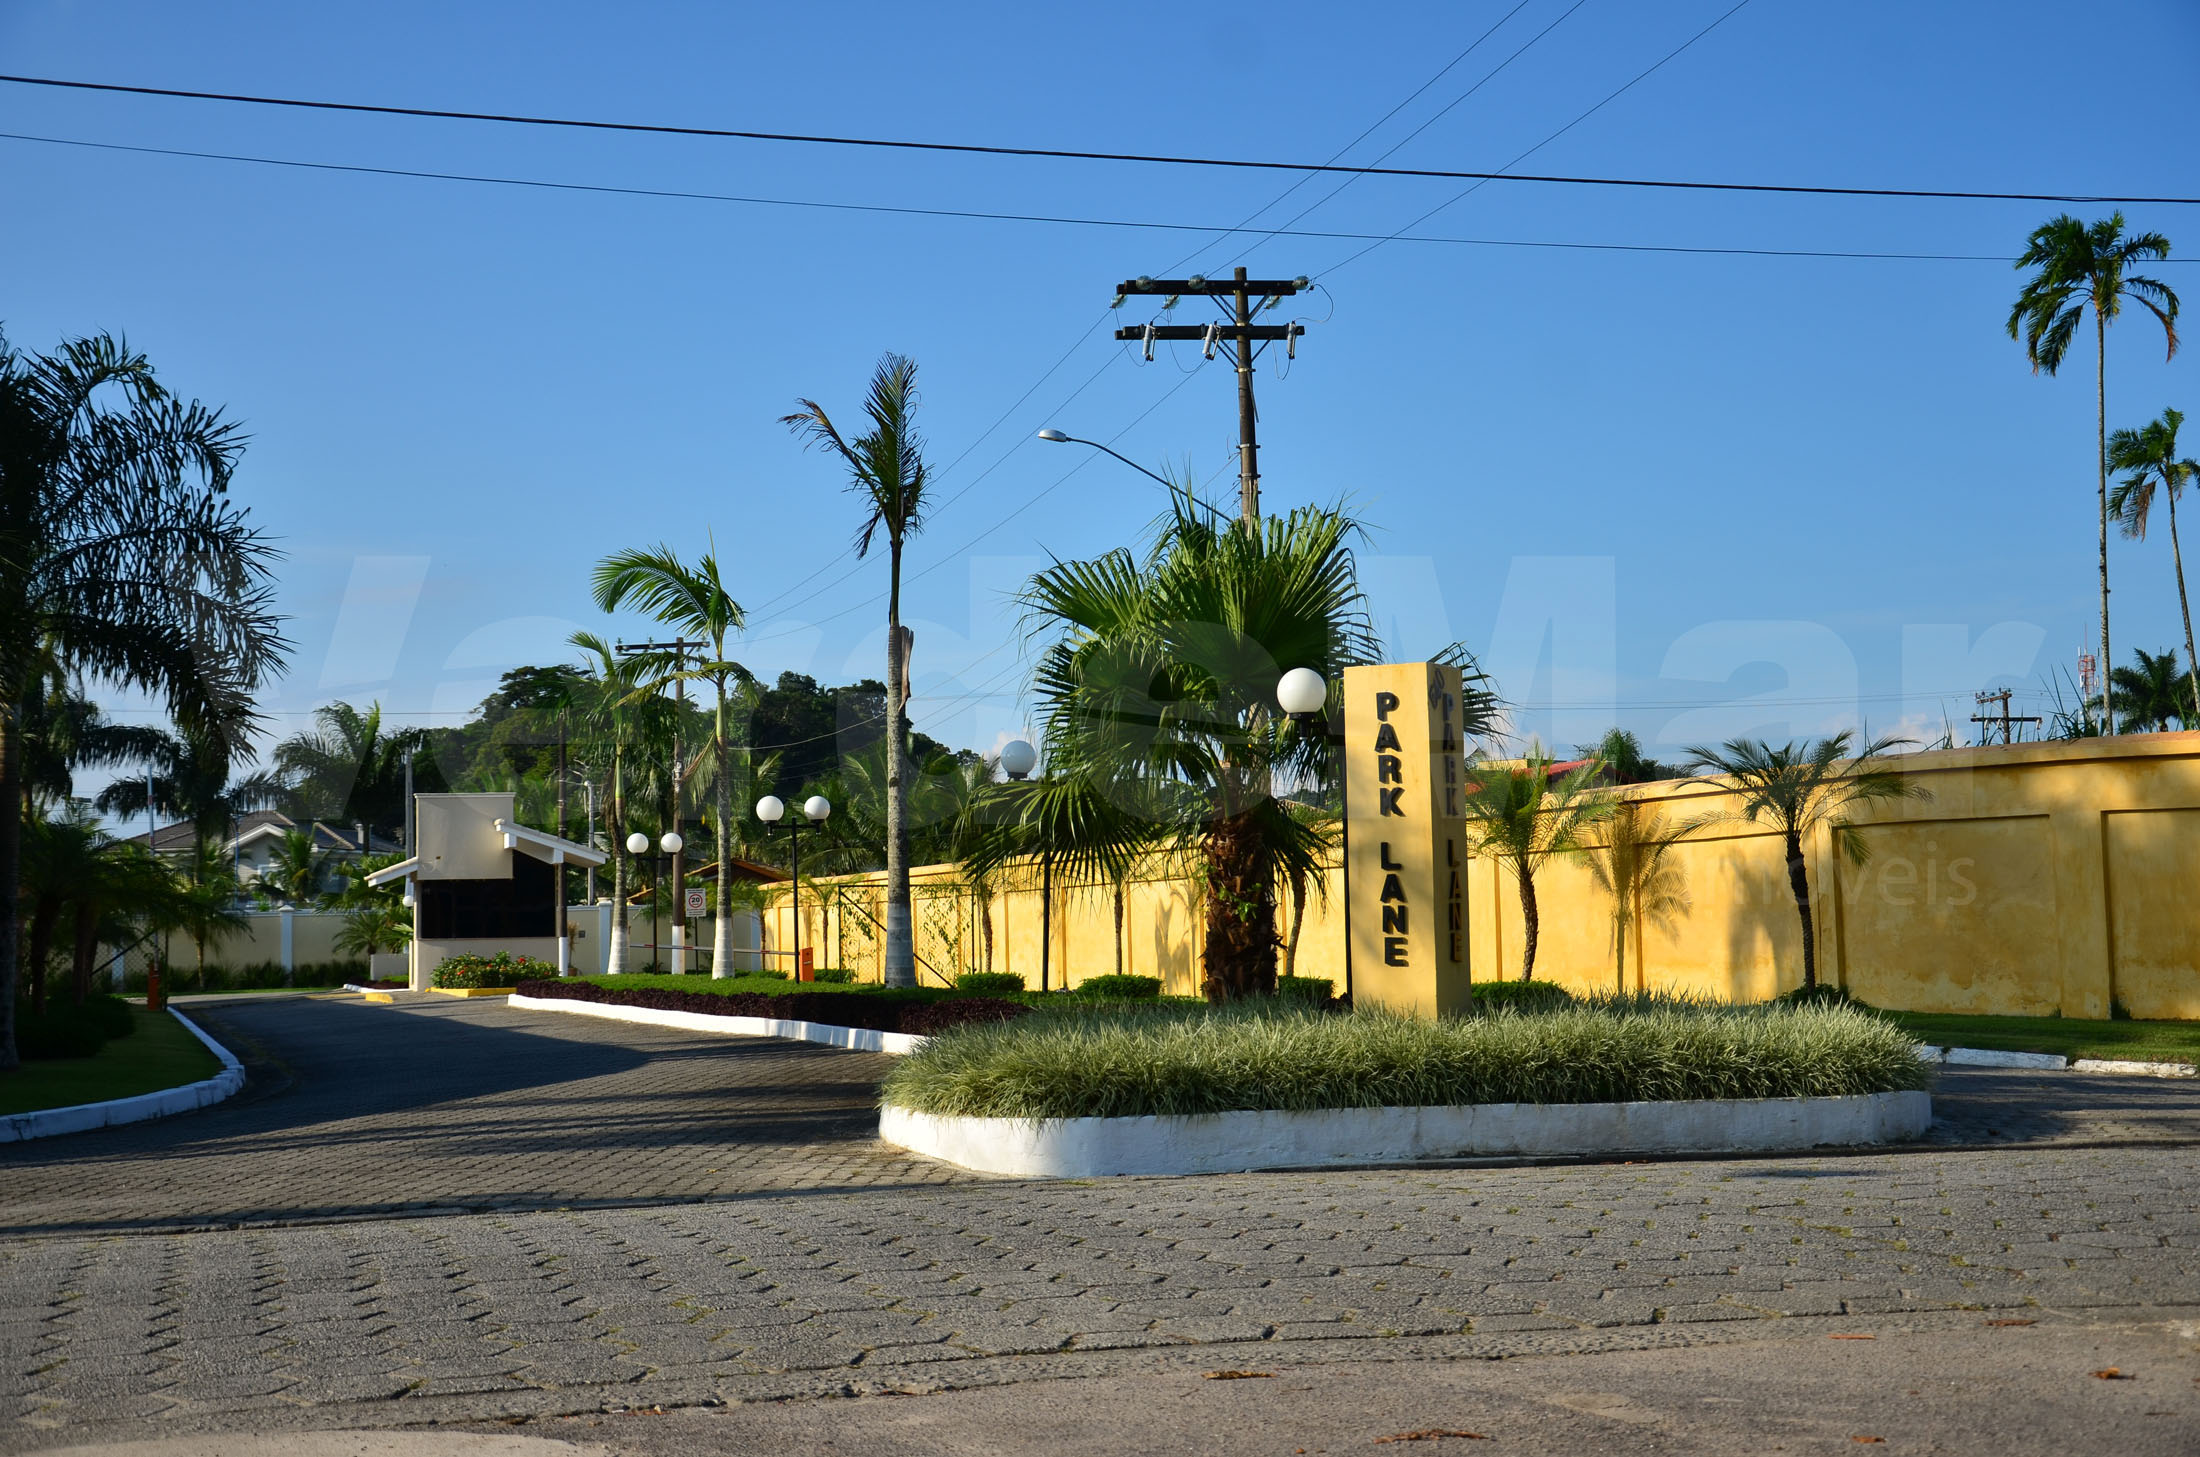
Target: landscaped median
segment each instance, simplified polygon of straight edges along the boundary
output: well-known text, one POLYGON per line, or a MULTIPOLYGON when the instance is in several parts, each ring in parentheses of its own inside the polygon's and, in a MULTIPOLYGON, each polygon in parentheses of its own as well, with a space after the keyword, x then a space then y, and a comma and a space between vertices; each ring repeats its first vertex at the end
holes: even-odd
POLYGON ((227 1099, 243 1085, 245 1074, 238 1060, 178 1011, 152 1011, 137 1007, 128 1009, 132 1030, 83 1056, 60 1056, 25 1062, 0 1079, 0 1143, 75 1133, 189 1111, 227 1099))
POLYGON ((1433 1021, 1363 1012, 1345 1015, 1267 1010, 1046 1012, 1005 1025, 968 1027, 926 1042, 887 1074, 880 1132, 888 1141, 978 1170, 1028 1176, 1190 1173, 1482 1156, 1757 1151, 1872 1144, 1919 1136, 1929 1124, 1931 1070, 1903 1031, 1870 1013, 1839 1006, 1714 1007, 1645 999, 1433 1021))

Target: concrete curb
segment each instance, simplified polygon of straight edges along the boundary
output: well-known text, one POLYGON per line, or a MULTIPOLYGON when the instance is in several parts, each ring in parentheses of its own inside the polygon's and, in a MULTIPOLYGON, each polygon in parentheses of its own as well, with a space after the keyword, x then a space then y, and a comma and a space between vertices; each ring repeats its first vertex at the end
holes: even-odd
POLYGON ((930 1040, 923 1036, 800 1021, 673 1011, 559 998, 537 998, 514 993, 507 1002, 510 1007, 602 1017, 613 1020, 728 1036, 770 1037, 816 1043, 846 1049, 903 1055, 913 1052, 930 1040))
POLYGON ((2070 1070, 2076 1072, 2178 1078, 2200 1077, 2200 1068, 2188 1063, 2139 1061, 2116 1059, 2092 1059, 2080 1058, 2071 1063, 2070 1070))
POLYGON ((2014 1070, 2067 1071, 2093 1074, 2146 1076, 2172 1078, 2200 1076, 2200 1069, 2188 1063, 2084 1058, 2071 1059, 2061 1055, 1916 1044, 1920 1059, 1955 1066, 1973 1066, 2014 1070))
POLYGON ((1868 1145, 1917 1138, 1931 1125, 1931 1096, 1920 1090, 1842 1097, 1551 1105, 1517 1104, 1282 1111, 1241 1111, 1210 1115, 1033 1120, 932 1115, 890 1106, 881 1110, 880 1139, 972 1170, 1023 1177, 1202 1174, 1496 1156, 1746 1153, 1868 1145))
POLYGON ((158 1118, 210 1106, 234 1095, 245 1082, 245 1070, 237 1058, 171 1005, 167 1010, 220 1060, 223 1069, 210 1079, 121 1099, 0 1116, 0 1144, 61 1135, 158 1118))

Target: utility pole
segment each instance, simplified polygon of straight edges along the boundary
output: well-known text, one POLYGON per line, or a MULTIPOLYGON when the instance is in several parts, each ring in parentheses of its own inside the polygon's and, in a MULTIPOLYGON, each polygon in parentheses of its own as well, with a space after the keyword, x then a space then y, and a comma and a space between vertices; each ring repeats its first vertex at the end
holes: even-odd
MULTIPOLYGON (((681 902, 672 921, 672 973, 685 973, 684 900, 684 842, 681 849, 672 854, 671 873, 674 894, 681 902)), ((671 653, 676 673, 685 673, 689 652, 698 652, 708 644, 702 639, 690 640, 680 636, 669 642, 615 643, 615 652, 625 655, 653 652, 671 653)), ((679 716, 676 712, 671 750, 671 803, 669 815, 671 833, 680 834, 683 768, 679 742, 679 716)), ((681 712, 686 708, 685 678, 676 679, 676 696, 681 712)))
MULTIPOLYGON (((560 840, 567 838, 567 727, 565 714, 559 714, 556 765, 557 788, 556 792, 555 833, 560 840)), ((555 867, 556 887, 556 934, 562 945, 569 939, 568 903, 569 899, 569 869, 562 861, 555 867)), ((569 965, 569 951, 561 960, 561 964, 569 965)))
POLYGON ((1256 325, 1253 317, 1311 286, 1305 275, 1292 280, 1250 280, 1241 265, 1229 280, 1216 280, 1197 275, 1179 280, 1133 279, 1120 284, 1116 305, 1131 295, 1167 295, 1166 310, 1185 294, 1214 298, 1225 318, 1207 325, 1143 325, 1117 328, 1116 340, 1143 342, 1149 361, 1155 341, 1198 341, 1210 360, 1219 347, 1229 353, 1237 374, 1240 435, 1241 520, 1248 532, 1258 528, 1260 517, 1255 398, 1252 379, 1253 363, 1266 343, 1285 342, 1288 357, 1295 357, 1295 339, 1306 332, 1302 324, 1256 325))
POLYGON ((403 757, 405 775, 404 780, 404 854, 409 857, 415 854, 414 751, 408 748, 403 757))
POLYGON ((1990 729, 1986 726, 1999 725, 2002 736, 2001 743, 2006 746, 2013 743, 2013 725, 2020 723, 2040 724, 2043 720, 2038 716, 2013 715, 2011 711, 2012 690, 2005 688, 1997 693, 1979 692, 1974 695, 1976 703, 1982 708, 1989 704, 1999 704, 1999 714, 1973 714, 1970 721, 1982 725, 1981 746, 1986 743, 1990 729))

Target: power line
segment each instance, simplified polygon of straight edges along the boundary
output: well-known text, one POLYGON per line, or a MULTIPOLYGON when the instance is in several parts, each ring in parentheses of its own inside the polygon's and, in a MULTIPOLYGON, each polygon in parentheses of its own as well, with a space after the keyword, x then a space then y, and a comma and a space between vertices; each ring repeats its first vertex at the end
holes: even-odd
POLYGON ((20 85, 328 111, 533 126, 801 144, 1179 166, 1572 185, 1946 200, 2188 205, 2200 204, 2200 197, 2144 196, 1849 187, 1531 174, 1423 168, 1399 168, 1163 154, 1116 152, 757 131, 341 102, 0 74, 0 82, 20 85))
MULTIPOLYGON (((1815 258, 1843 260, 2012 262, 2008 255, 1896 252, 1861 250, 1778 249, 1483 238, 1326 230, 1232 228, 1218 225, 822 201, 621 186, 313 161, 94 141, 0 131, 0 139, 127 153, 272 166, 316 171, 540 189, 551 191, 845 212, 1204 234, 1239 232, 1263 236, 1380 243, 1399 242, 1455 246, 1533 248, 1686 255, 1815 258)), ((2193 259, 2169 259, 2169 264, 2188 263, 2193 259)))
MULTIPOLYGON (((1499 173, 1484 177, 1452 197, 1425 212, 1396 231, 1399 236, 1453 206, 1497 177, 1509 174, 1510 169, 1583 122, 1686 51, 1749 4, 1752 0, 1739 1, 1663 56, 1568 122, 1507 162, 1499 173)), ((1335 266, 1341 268, 1357 261, 1384 245, 1380 240, 1355 252, 1335 266)))

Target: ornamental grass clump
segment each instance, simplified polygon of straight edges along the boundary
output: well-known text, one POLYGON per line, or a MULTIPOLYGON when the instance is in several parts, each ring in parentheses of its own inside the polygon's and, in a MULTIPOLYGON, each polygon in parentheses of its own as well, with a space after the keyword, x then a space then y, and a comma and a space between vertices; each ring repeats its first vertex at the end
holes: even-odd
POLYGON ((933 1114, 1029 1118, 1209 1114, 1218 1112, 1513 1103, 1552 1104, 1851 1095, 1928 1087, 1931 1076, 1898 1026, 1867 1012, 1839 1006, 1713 1007, 1633 998, 1620 1002, 1432 1021, 1363 1010, 1344 1016, 1285 1009, 1050 1010, 1004 1025, 957 1029, 904 1059, 887 1075, 882 1102, 933 1114))

